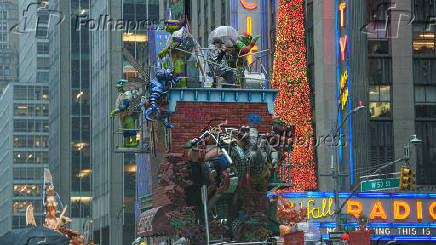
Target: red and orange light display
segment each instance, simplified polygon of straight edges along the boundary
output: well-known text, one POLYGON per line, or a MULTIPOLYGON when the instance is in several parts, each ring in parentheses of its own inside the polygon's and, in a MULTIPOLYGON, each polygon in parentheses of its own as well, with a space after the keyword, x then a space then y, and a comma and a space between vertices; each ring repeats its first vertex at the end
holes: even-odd
MULTIPOLYGON (((293 123, 296 125, 295 134, 295 139, 310 139, 313 137, 312 116, 310 100, 310 90, 307 77, 307 67, 305 37, 303 0, 280 0, 278 10, 277 31, 276 50, 274 56, 274 62, 272 84, 273 89, 281 89, 275 102, 275 114, 281 117, 285 123, 293 123)), ((284 181, 295 183, 293 187, 284 191, 303 191, 316 189, 317 183, 314 158, 313 157, 313 145, 309 144, 304 144, 300 145, 296 145, 290 155, 287 156, 287 162, 291 164, 290 169, 286 167, 282 167, 278 170, 280 178, 284 181)))

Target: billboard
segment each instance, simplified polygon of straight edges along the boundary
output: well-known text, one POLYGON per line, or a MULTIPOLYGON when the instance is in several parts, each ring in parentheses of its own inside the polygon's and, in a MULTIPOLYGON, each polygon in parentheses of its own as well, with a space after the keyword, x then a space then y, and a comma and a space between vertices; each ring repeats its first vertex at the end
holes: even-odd
MULTIPOLYGON (((355 193, 347 202, 342 210, 342 214, 349 214, 352 218, 346 221, 341 225, 358 227, 356 218, 362 215, 366 215, 369 219, 368 228, 374 230, 375 234, 374 240, 380 239, 389 240, 409 240, 436 241, 436 193, 392 193, 370 192, 364 192, 360 193, 355 193)), ((327 234, 336 230, 334 193, 330 192, 303 192, 299 193, 278 193, 293 203, 296 208, 307 208, 307 218, 309 222, 319 227, 322 234, 327 234)), ((342 204, 347 198, 350 193, 339 193, 340 201, 342 204)), ((278 194, 267 194, 271 197, 278 194)))

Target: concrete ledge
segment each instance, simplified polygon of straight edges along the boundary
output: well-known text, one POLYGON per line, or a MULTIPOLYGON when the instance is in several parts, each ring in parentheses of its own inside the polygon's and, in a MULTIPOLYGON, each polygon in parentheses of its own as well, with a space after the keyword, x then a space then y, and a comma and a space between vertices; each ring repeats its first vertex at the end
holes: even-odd
POLYGON ((268 110, 270 114, 273 114, 274 108, 274 102, 278 94, 279 90, 267 89, 243 89, 221 88, 188 88, 182 89, 178 88, 170 89, 169 98, 169 110, 174 113, 177 101, 194 102, 223 102, 230 103, 234 102, 245 103, 267 103, 268 110))

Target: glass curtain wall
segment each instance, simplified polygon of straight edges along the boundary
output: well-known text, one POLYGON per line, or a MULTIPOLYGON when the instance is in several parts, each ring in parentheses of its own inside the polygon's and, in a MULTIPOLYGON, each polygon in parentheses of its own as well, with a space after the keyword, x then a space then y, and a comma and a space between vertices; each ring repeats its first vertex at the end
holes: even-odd
MULTIPOLYGON (((90 60, 89 56, 90 52, 89 33, 88 26, 79 28, 81 30, 76 30, 75 24, 71 24, 71 81, 71 112, 70 116, 71 124, 71 179, 72 183, 71 188, 71 214, 72 218, 81 218, 84 223, 91 215, 91 183, 90 183, 92 171, 90 165, 90 68, 90 60)), ((71 9, 71 23, 75 23, 77 16, 82 15, 89 15, 89 0, 73 0, 70 5, 71 9)))

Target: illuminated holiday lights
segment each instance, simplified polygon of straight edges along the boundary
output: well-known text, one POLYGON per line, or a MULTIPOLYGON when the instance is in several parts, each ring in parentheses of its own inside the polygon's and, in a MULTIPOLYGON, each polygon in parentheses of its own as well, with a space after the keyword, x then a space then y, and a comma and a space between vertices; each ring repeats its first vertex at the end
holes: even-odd
MULTIPOLYGON (((277 30, 276 51, 274 55, 274 61, 272 85, 273 89, 281 89, 275 102, 275 114, 283 119, 287 123, 293 123, 296 125, 295 134, 296 139, 304 138, 309 139, 313 137, 313 131, 311 118, 310 90, 307 78, 307 68, 305 38, 304 19, 304 0, 280 0, 278 11, 277 30)), ((290 163, 290 168, 282 167, 278 170, 280 178, 285 181, 294 183, 293 187, 285 191, 298 191, 313 190, 317 188, 315 166, 313 155, 313 145, 309 144, 297 144, 286 161, 290 163)))

